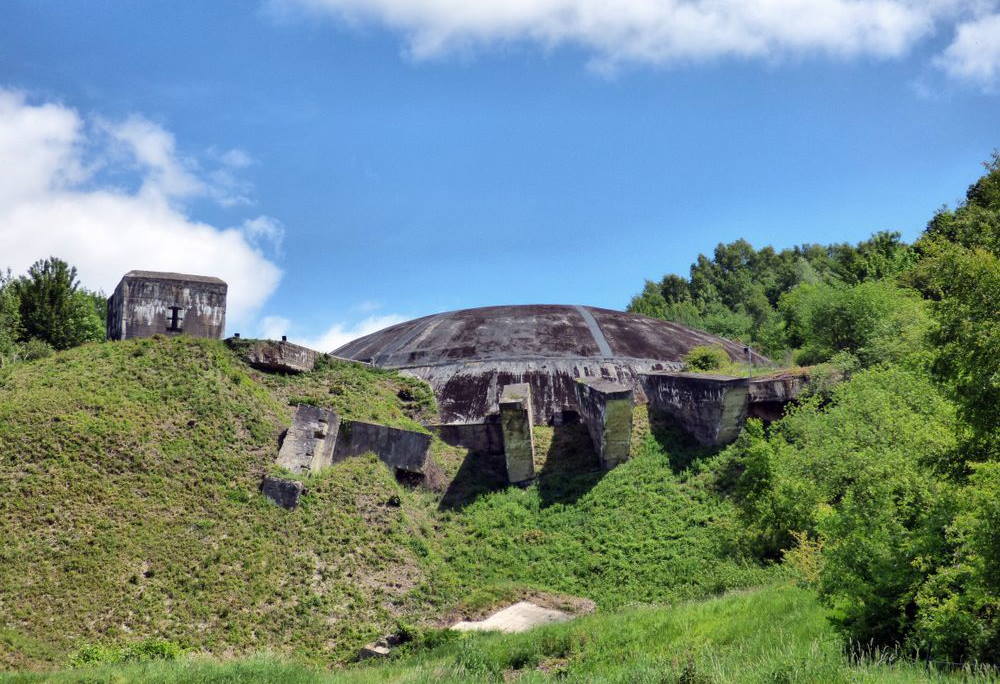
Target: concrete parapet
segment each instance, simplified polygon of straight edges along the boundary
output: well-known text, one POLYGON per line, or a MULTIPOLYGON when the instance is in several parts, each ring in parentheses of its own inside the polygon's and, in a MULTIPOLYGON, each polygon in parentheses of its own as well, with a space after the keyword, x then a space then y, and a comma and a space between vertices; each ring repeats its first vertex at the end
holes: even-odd
POLYGON ((229 338, 226 343, 241 355, 248 364, 261 370, 291 373, 307 372, 312 370, 321 353, 311 349, 285 341, 265 340, 244 340, 229 338))
POLYGON ((511 483, 525 482, 534 478, 534 446, 532 409, 530 385, 526 383, 506 385, 502 390, 499 404, 501 429, 508 479, 511 483))
POLYGON ((686 373, 652 373, 642 375, 643 385, 651 410, 664 412, 672 417, 702 445, 719 445, 729 443, 737 437, 746 419, 748 407, 748 379, 717 375, 686 373))
POLYGON ((289 428, 279 451, 277 463, 291 472, 299 474, 317 471, 332 463, 340 425, 340 418, 333 411, 310 405, 299 405, 296 409, 291 427, 289 428))
POLYGON ((608 470, 627 460, 630 454, 632 427, 632 415, 635 402, 633 390, 620 383, 599 379, 579 379, 576 384, 576 396, 578 408, 590 435, 596 452, 603 468, 608 470))
POLYGON ((371 452, 376 454, 380 460, 390 467, 412 473, 426 474, 428 463, 428 456, 432 438, 430 434, 356 421, 345 420, 341 422, 333 456, 334 460, 338 461, 345 458, 371 452))

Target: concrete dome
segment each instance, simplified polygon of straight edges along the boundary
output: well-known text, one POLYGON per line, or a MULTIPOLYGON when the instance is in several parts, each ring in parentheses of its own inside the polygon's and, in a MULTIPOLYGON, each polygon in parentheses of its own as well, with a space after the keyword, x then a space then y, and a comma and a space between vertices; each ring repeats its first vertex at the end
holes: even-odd
MULTIPOLYGON (((467 309, 433 315, 398 324, 350 342, 334 351, 335 355, 400 370, 428 381, 437 395, 445 422, 477 422, 496 410, 500 390, 507 384, 529 382, 537 421, 541 422, 557 420, 560 412, 574 408, 573 382, 579 377, 604 377, 636 388, 640 373, 681 369, 683 356, 695 345, 720 345, 733 360, 745 360, 743 345, 666 321, 595 307, 560 305, 521 305, 467 309)), ((754 353, 754 363, 767 363, 767 359, 754 353)))

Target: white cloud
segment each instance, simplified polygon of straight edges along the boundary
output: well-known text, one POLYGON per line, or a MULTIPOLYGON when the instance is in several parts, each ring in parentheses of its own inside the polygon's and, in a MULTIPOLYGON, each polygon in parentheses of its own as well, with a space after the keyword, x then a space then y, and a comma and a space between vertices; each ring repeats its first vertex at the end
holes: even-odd
POLYGON ((258 335, 264 339, 280 339, 280 337, 287 334, 291 324, 290 320, 280 316, 270 315, 262 318, 259 324, 259 330, 258 335))
POLYGON ((135 269, 180 271, 221 277, 229 283, 228 320, 233 324, 245 323, 275 289, 282 271, 238 229, 222 229, 192 219, 184 213, 183 199, 201 195, 214 197, 215 188, 199 174, 197 164, 178 155, 173 137, 162 128, 138 116, 118 123, 84 121, 73 109, 56 103, 31 104, 22 93, 0 89, 0 267, 22 272, 39 257, 58 256, 77 266, 83 286, 110 292, 125 272, 135 269), (110 175, 139 174, 138 188, 125 189, 101 180, 97 169, 110 175))
POLYGON ((394 313, 376 316, 370 316, 356 323, 350 324, 341 322, 333 323, 327 330, 316 336, 298 335, 291 333, 292 324, 289 319, 279 316, 265 316, 258 327, 258 334, 265 339, 278 339, 287 334, 289 341, 323 352, 331 352, 350 341, 392 325, 411 319, 394 313))
POLYGON ((597 67, 611 68, 624 63, 664 64, 721 57, 766 58, 815 53, 837 57, 898 57, 935 30, 937 21, 973 12, 993 4, 991 0, 691 0, 405 0, 271 0, 279 7, 301 7, 331 14, 348 22, 376 21, 405 34, 411 54, 420 59, 462 49, 506 42, 527 41, 545 46, 577 45, 593 53, 597 67))
POLYGON ((285 234, 284 224, 274 218, 263 214, 252 219, 245 220, 240 228, 251 244, 260 247, 265 246, 276 253, 280 253, 285 234))
POLYGON ((993 88, 1000 80, 1000 13, 984 16, 959 24, 956 29, 954 40, 938 58, 935 63, 951 77, 977 84, 985 88, 993 88))

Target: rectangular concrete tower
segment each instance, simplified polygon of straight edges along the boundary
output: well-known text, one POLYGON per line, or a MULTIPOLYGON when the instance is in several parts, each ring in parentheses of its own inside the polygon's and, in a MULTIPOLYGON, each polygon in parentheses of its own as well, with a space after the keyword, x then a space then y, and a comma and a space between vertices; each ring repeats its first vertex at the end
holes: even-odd
POLYGON ((525 482, 534 478, 534 452, 532 406, 530 392, 530 386, 526 383, 503 386, 499 405, 505 457, 509 483, 518 483, 525 482))

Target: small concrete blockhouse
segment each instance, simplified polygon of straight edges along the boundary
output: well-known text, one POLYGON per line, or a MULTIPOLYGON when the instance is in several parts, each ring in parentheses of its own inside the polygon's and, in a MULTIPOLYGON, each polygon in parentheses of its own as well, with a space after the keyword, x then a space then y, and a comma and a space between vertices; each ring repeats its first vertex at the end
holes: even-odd
POLYGON ((109 340, 119 340, 148 337, 156 334, 181 335, 218 339, 223 336, 225 325, 227 284, 219 278, 166 272, 130 271, 123 278, 108 301, 107 336, 109 340))

